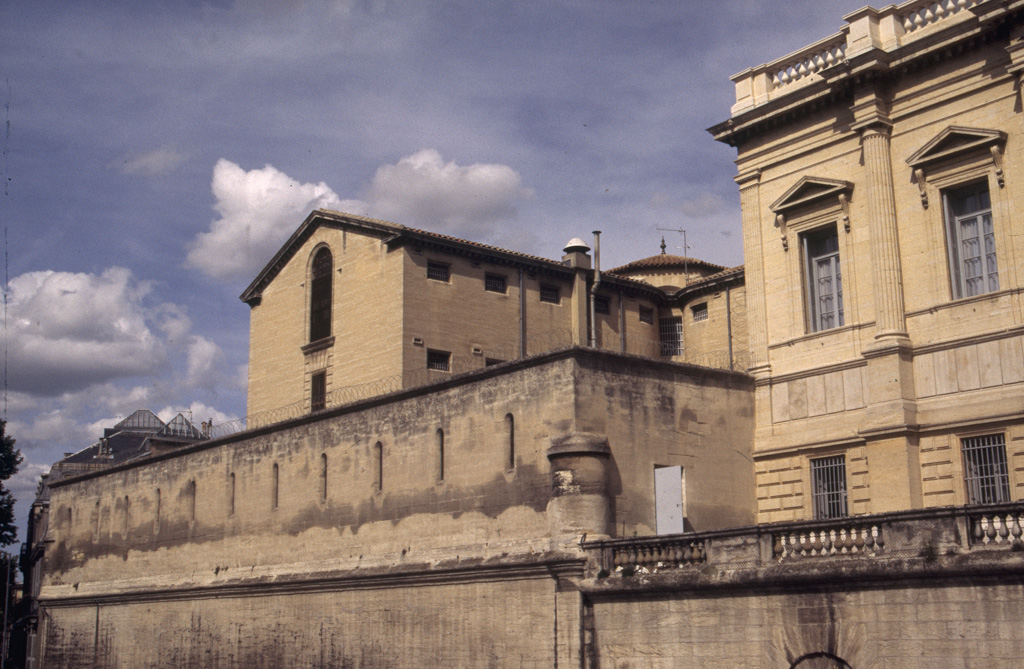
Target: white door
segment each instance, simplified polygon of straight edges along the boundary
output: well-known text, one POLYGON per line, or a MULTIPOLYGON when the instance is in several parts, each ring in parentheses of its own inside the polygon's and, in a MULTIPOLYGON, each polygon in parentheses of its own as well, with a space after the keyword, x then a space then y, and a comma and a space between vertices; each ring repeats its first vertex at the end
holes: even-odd
POLYGON ((683 468, 679 466, 655 467, 656 531, 658 535, 682 533, 684 529, 683 484, 683 468))

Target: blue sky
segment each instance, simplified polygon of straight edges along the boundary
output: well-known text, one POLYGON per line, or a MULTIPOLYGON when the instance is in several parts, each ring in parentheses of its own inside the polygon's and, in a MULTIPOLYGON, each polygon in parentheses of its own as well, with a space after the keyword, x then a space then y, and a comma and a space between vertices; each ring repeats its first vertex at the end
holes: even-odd
POLYGON ((743 262, 733 148, 714 142, 705 129, 727 118, 735 96, 729 76, 835 33, 861 1, 714 2, 593 0, 435 2, 262 0, 163 2, 50 2, 46 0, 0 0, 0 96, 4 118, 0 220, 6 232, 7 306, 3 343, 7 360, 6 417, 26 461, 11 487, 19 498, 17 514, 24 519, 40 473, 63 454, 92 444, 105 427, 143 406, 169 418, 179 411, 220 422, 244 415, 249 310, 237 297, 311 209, 323 205, 556 259, 567 239, 602 229, 602 266, 609 267, 657 253, 661 234, 677 254, 682 237, 656 228, 686 228, 690 255, 728 266, 743 262))

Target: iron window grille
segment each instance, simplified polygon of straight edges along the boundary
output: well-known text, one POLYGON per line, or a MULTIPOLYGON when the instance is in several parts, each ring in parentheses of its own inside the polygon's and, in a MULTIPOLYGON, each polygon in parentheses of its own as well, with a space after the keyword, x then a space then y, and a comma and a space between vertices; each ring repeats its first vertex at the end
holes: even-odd
POLYGON ((556 286, 541 284, 539 291, 539 300, 543 302, 556 304, 560 304, 560 289, 556 286))
POLYGON ((1002 433, 961 439, 961 443, 965 468, 965 482, 969 504, 990 504, 1010 501, 1007 461, 1005 449, 1005 438, 1002 433))
POLYGON ((450 277, 450 268, 448 264, 432 261, 428 261, 427 268, 427 278, 430 279, 443 282, 448 282, 450 277))
POLYGON ((806 264, 806 284, 808 316, 812 333, 844 326, 844 317, 838 235, 834 226, 830 226, 826 229, 803 235, 802 239, 806 264))
POLYGON ((326 372, 317 372, 312 375, 311 380, 311 412, 316 412, 326 409, 326 372))
POLYGON ((945 214, 947 226, 947 238, 952 290, 954 299, 970 297, 999 290, 998 270, 990 196, 986 182, 980 182, 970 186, 944 193, 945 214))
POLYGON ((653 308, 641 306, 639 309, 639 320, 644 323, 653 324, 653 308))
POLYGON ((443 371, 447 372, 451 370, 451 353, 449 352, 434 350, 427 350, 427 370, 443 371))
POLYGON ((700 322, 708 320, 708 310, 707 303, 701 303, 692 307, 693 322, 700 322))
POLYGON ((594 309, 596 313, 606 315, 610 314, 610 298, 603 296, 595 296, 594 305, 594 309))
POLYGON ((683 354, 683 340, 682 317, 661 318, 659 325, 661 355, 665 357, 678 356, 683 354))
POLYGON ((507 281, 506 277, 502 275, 492 274, 489 273, 485 275, 485 291, 505 294, 507 290, 507 281))
POLYGON ((811 468, 812 502, 816 519, 833 519, 848 516, 848 508, 845 455, 827 457, 810 460, 811 468))

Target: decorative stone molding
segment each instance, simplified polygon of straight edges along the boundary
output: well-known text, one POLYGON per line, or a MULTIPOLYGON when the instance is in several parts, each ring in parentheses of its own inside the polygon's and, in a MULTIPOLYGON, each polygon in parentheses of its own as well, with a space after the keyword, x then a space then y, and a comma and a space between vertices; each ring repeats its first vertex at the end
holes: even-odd
POLYGON ((775 225, 780 232, 783 249, 787 252, 789 247, 787 223, 786 217, 788 212, 812 204, 825 202, 835 198, 842 210, 841 221, 845 232, 850 233, 849 198, 854 185, 849 182, 818 177, 804 176, 769 207, 775 215, 775 225))
POLYGON ((988 148, 997 182, 1000 188, 1006 187, 1002 153, 1007 136, 1003 131, 957 126, 949 126, 925 144, 906 160, 911 168, 920 193, 923 207, 928 208, 927 178, 929 168, 937 163, 959 158, 975 152, 982 152, 988 148))

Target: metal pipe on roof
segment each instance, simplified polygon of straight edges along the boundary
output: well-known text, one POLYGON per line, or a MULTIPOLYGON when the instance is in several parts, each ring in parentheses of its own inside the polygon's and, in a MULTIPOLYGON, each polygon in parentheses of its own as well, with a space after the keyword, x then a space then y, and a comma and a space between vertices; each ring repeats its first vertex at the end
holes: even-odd
POLYGON ((594 246, 595 280, 590 289, 589 302, 590 324, 590 338, 589 345, 593 348, 597 348, 597 327, 595 315, 595 304, 596 294, 602 280, 600 268, 600 242, 599 242, 601 231, 593 230, 594 240, 594 246))

